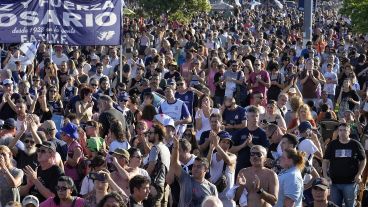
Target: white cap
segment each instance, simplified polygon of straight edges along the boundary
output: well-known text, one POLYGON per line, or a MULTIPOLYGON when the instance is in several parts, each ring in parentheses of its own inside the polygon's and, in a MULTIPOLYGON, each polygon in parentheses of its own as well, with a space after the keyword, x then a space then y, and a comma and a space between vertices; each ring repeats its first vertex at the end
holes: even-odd
POLYGON ((32 195, 29 195, 25 197, 22 202, 22 206, 25 206, 29 204, 33 204, 35 207, 39 207, 39 202, 38 198, 32 195))
POLYGON ((3 85, 9 84, 13 84, 13 81, 10 79, 6 79, 4 80, 3 81, 3 85))
POLYGON ((173 119, 171 118, 169 119, 165 119, 163 124, 165 127, 168 126, 173 126, 171 127, 175 128, 175 123, 173 119))

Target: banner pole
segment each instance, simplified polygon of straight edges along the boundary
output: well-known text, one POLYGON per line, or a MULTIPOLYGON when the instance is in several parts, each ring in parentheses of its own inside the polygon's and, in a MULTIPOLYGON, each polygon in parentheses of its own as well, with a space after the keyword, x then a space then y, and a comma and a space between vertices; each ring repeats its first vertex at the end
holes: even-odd
MULTIPOLYGON (((120 46, 119 44, 120 50, 120 62, 119 66, 120 74, 120 83, 124 82, 123 81, 123 77, 122 75, 123 69, 123 58, 122 60, 123 54, 122 38, 122 34, 120 34, 120 46)), ((122 0, 121 5, 121 14, 120 12, 121 18, 120 24, 120 29, 122 32, 123 24, 124 17, 123 13, 123 9, 125 4, 124 0, 122 0)))
POLYGON ((123 53, 123 48, 121 43, 120 45, 120 62, 119 66, 120 74, 120 83, 121 83, 124 81, 122 80, 123 78, 122 74, 123 70, 123 59, 122 61, 123 53))

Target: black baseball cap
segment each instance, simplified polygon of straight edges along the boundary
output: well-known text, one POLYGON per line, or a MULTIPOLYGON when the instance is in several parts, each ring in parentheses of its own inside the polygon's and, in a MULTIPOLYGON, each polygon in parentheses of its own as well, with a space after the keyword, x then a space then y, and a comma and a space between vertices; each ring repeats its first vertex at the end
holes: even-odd
POLYGON ((56 147, 54 143, 50 141, 46 141, 42 142, 42 144, 37 144, 36 147, 38 148, 43 147, 48 148, 54 151, 55 153, 56 151, 56 147))

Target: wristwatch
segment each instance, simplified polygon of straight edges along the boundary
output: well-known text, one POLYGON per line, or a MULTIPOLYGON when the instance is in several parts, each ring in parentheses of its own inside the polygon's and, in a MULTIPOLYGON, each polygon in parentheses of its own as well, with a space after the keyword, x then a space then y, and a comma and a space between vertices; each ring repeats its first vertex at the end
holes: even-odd
POLYGON ((262 188, 261 188, 255 193, 259 194, 263 194, 264 193, 264 189, 262 188))

